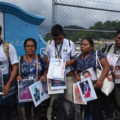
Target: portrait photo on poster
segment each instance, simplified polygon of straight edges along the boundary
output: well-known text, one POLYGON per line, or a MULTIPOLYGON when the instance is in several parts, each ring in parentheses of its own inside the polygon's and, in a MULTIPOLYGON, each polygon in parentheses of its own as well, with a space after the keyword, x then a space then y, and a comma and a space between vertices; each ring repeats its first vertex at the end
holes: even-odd
POLYGON ((32 98, 29 88, 30 85, 34 84, 35 80, 36 79, 23 79, 22 81, 18 80, 17 82, 18 88, 18 98, 19 102, 28 102, 32 101, 32 98))
POLYGON ((87 102, 87 101, 91 101, 97 99, 97 94, 96 96, 95 90, 93 86, 92 81, 88 78, 86 79, 85 79, 81 82, 77 82, 77 83, 79 87, 79 89, 81 93, 82 98, 87 102))
POLYGON ((74 103, 77 104, 87 104, 86 100, 85 102, 81 95, 81 92, 80 91, 77 83, 74 83, 73 86, 73 95, 74 103))
POLYGON ((93 68, 91 68, 93 67, 89 68, 84 71, 80 74, 82 77, 82 79, 87 79, 88 78, 92 80, 92 81, 96 81, 97 79, 96 73, 95 73, 93 68))

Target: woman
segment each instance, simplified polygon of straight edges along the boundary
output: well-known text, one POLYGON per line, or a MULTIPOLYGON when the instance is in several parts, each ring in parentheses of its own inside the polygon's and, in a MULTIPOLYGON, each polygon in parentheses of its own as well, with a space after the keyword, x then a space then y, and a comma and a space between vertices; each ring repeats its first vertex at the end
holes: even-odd
POLYGON ((1 38, 2 32, 2 28, 0 25, 0 94, 1 92, 0 97, 0 120, 11 120, 11 112, 13 107, 13 104, 17 103, 16 102, 16 97, 15 95, 17 91, 17 88, 15 78, 17 74, 18 66, 18 60, 16 51, 13 45, 9 43, 4 41, 1 38))
MULTIPOLYGON (((20 60, 20 70, 19 74, 20 73, 17 77, 18 80, 26 79, 30 80, 28 79, 35 79, 37 81, 39 80, 44 83, 46 79, 47 67, 44 61, 43 57, 39 56, 41 55, 36 55, 35 52, 37 47, 37 43, 36 43, 35 39, 29 38, 25 40, 24 44, 24 48, 26 52, 26 55, 22 56, 20 60)), ((41 108, 41 105, 39 105, 39 106, 35 108, 32 102, 26 102, 28 103, 24 103, 25 110, 25 114, 26 120, 31 120, 32 114, 31 110, 33 106, 34 120, 41 120, 44 118, 41 118, 40 113, 41 115, 40 111, 44 108, 41 108)), ((46 110, 43 111, 46 112, 42 114, 46 114, 47 110, 47 107, 46 110)))
MULTIPOLYGON (((102 73, 99 79, 95 81, 94 81, 93 85, 94 83, 95 90, 98 98, 99 99, 88 102, 86 107, 85 108, 85 120, 104 120, 103 114, 102 113, 102 109, 100 103, 101 105, 101 93, 100 89, 102 86, 104 79, 107 75, 109 70, 109 65, 106 58, 102 52, 98 51, 98 57, 100 61, 103 68, 102 73)), ((96 73, 96 69, 100 67, 98 65, 96 68, 96 54, 94 50, 94 43, 92 39, 90 38, 86 38, 82 39, 80 46, 81 52, 81 53, 77 59, 76 66, 75 74, 76 80, 77 81, 81 81, 81 78, 79 77, 79 73, 83 72, 89 68, 93 68, 93 69, 96 73)))

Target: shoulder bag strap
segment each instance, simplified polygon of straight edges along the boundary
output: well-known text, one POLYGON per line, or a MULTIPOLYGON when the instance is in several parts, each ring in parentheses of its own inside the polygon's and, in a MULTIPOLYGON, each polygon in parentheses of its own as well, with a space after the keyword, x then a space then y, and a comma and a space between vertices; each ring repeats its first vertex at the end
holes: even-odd
POLYGON ((38 81, 38 55, 36 55, 36 81, 38 81))

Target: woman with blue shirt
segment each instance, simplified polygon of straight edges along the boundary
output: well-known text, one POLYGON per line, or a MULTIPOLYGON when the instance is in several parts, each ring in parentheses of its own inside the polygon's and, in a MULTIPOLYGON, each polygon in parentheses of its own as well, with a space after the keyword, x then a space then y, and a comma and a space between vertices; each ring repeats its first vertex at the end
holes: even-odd
MULTIPOLYGON (((20 73, 17 77, 18 80, 26 79, 30 80, 28 79, 35 79, 37 81, 45 82, 46 78, 47 70, 47 65, 46 65, 44 60, 42 56, 38 55, 35 54, 36 48, 37 48, 37 44, 35 40, 36 39, 30 38, 29 38, 25 40, 24 44, 24 48, 26 52, 26 55, 22 56, 20 60, 20 65, 19 63, 20 68, 19 73, 20 73)), ((26 102, 25 104, 24 102, 25 114, 26 120, 31 120, 32 118, 32 110, 31 110, 33 106, 34 120, 38 120, 42 119, 40 115, 41 108, 42 110, 43 108, 42 109, 40 104, 39 106, 35 108, 32 102, 26 102)), ((47 107, 46 110, 43 111, 47 113, 47 107)))
MULTIPOLYGON (((84 120, 104 120, 104 117, 102 111, 101 102, 102 102, 100 87, 101 89, 104 80, 108 73, 109 69, 109 65, 107 60, 104 54, 100 51, 99 50, 97 54, 103 68, 102 73, 99 79, 93 82, 94 86, 98 99, 97 100, 89 101, 85 107, 85 116, 84 120)), ((94 50, 94 43, 92 39, 90 38, 85 38, 81 40, 80 48, 81 50, 81 54, 78 56, 76 64, 76 68, 75 73, 76 81, 81 81, 81 77, 80 79, 79 73, 83 72, 89 68, 93 68, 96 74, 96 69, 100 67, 98 65, 96 68, 96 54, 94 50)))

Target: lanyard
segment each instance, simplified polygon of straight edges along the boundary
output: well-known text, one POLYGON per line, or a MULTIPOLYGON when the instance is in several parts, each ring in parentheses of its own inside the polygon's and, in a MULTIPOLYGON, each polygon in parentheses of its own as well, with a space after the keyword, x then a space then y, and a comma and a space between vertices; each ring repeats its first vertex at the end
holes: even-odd
POLYGON ((28 68, 27 66, 29 73, 28 77, 30 74, 30 70, 33 63, 34 63, 35 55, 34 56, 34 57, 31 64, 30 64, 27 54, 26 56, 28 64, 28 68))
POLYGON ((62 59, 61 54, 61 52, 63 43, 62 41, 59 51, 56 43, 55 46, 55 58, 57 58, 62 59), (56 54, 56 52, 57 52, 57 53, 56 54))

